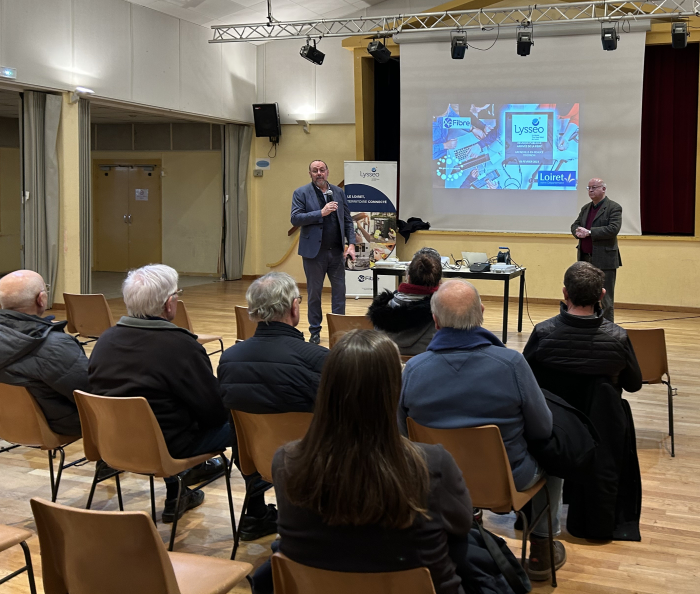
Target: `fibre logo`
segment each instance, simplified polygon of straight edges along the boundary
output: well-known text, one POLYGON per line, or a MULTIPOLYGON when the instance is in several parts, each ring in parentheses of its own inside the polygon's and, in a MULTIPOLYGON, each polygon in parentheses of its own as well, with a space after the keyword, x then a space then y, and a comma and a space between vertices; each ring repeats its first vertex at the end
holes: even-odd
POLYGON ((577 181, 577 172, 573 171, 538 171, 538 187, 545 187, 573 188, 576 187, 577 181))
POLYGON ((358 275, 357 280, 360 282, 368 281, 373 279, 374 278, 370 275, 364 275, 360 274, 362 275, 358 275))
POLYGON ((465 117, 443 117, 443 129, 460 129, 471 130, 472 125, 471 122, 471 118, 465 117))

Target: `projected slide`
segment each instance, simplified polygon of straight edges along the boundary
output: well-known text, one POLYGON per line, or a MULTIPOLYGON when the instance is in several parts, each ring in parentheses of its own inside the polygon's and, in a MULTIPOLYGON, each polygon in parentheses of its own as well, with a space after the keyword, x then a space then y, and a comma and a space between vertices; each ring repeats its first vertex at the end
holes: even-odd
POLYGON ((579 104, 491 104, 449 104, 441 115, 432 116, 432 156, 434 165, 433 188, 440 188, 576 191, 578 182, 579 134, 579 104))

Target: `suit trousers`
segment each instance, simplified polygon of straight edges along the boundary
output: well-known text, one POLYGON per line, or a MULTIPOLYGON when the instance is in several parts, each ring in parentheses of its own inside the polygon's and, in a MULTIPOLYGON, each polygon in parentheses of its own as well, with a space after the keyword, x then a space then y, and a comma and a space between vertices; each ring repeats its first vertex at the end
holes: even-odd
POLYGON ((303 258, 303 264, 307 282, 308 310, 309 329, 311 334, 320 333, 323 319, 322 308, 322 290, 325 277, 327 274, 331 284, 332 296, 332 313, 344 315, 346 299, 345 272, 342 247, 331 249, 321 249, 315 258, 303 258))
MULTIPOLYGON (((606 269, 602 271, 605 273, 604 288, 606 291, 602 304, 604 317, 614 323, 614 294, 617 269, 606 269)), ((591 255, 581 253, 581 260, 591 263, 591 255)))

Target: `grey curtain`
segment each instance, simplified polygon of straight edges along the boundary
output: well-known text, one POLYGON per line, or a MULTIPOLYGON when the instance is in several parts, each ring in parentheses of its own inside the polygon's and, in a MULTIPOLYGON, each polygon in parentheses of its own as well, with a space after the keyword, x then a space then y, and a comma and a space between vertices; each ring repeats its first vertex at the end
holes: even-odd
POLYGON ((244 125, 226 124, 224 134, 223 156, 224 164, 224 224, 225 228, 223 277, 227 280, 236 280, 242 277, 247 235, 248 212, 247 189, 247 176, 253 127, 244 125))
POLYGON ((38 272, 50 286, 49 295, 49 308, 53 303, 58 263, 59 216, 59 185, 57 147, 57 137, 60 120, 62 101, 61 96, 30 91, 23 93, 23 123, 22 128, 23 166, 23 245, 24 267, 38 272))
POLYGON ((78 105, 79 111, 79 190, 80 244, 80 289, 82 294, 92 293, 92 251, 93 247, 92 222, 92 186, 90 109, 90 101, 81 98, 78 105))

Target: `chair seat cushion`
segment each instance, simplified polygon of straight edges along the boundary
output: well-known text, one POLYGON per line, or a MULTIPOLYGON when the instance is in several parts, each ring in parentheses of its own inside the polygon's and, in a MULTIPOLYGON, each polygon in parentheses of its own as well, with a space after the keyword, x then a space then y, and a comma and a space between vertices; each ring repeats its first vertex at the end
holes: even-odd
POLYGON ((223 594, 230 591, 233 587, 252 571, 253 566, 248 563, 193 554, 169 552, 169 557, 172 564, 178 585, 182 594, 223 594))
POLYGON ((4 525, 0 525, 0 551, 3 551, 28 539, 32 536, 32 532, 24 529, 4 525))

